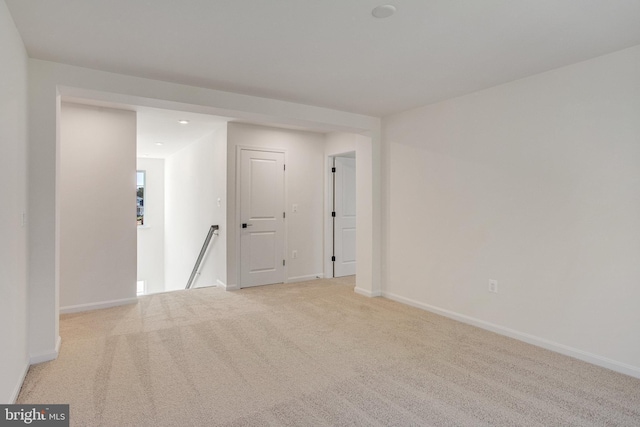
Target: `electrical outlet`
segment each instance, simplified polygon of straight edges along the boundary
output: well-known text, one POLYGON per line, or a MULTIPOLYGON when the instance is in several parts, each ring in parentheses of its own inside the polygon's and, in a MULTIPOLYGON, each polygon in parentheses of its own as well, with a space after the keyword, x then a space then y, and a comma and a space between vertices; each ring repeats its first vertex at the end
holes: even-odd
POLYGON ((293 250, 292 253, 292 259, 297 259, 297 254, 298 256, 297 250, 293 250))
POLYGON ((298 211, 298 204, 293 204, 292 207, 292 211, 293 213, 297 213, 298 211))
POLYGON ((489 279, 489 292, 496 293, 498 293, 498 281, 493 279, 489 279))

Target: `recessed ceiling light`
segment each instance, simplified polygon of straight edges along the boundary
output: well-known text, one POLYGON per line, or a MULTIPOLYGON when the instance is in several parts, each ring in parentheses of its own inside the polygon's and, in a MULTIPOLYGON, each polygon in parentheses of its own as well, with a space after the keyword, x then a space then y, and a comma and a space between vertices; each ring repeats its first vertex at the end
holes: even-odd
POLYGON ((396 12, 396 7, 392 5, 382 5, 377 7, 372 10, 372 15, 377 18, 383 19, 384 18, 390 17, 392 15, 396 12))
POLYGON ((143 156, 148 157, 151 155, 148 153, 144 153, 143 156))
POLYGON ((189 121, 187 120, 179 120, 178 123, 185 125, 189 123, 189 121))
POLYGON ((160 146, 164 145, 163 144, 162 142, 156 142, 155 145, 160 146))

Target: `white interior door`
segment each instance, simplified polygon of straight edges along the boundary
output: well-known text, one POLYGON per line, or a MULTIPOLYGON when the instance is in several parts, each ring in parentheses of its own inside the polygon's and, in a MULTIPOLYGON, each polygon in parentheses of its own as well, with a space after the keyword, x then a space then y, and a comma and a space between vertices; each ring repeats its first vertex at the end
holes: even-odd
POLYGON ((334 227, 334 277, 339 277, 356 274, 356 158, 335 157, 335 162, 334 209, 335 214, 334 227))
POLYGON ((240 250, 241 255, 240 264, 240 287, 247 287, 284 282, 284 153, 278 152, 248 150, 242 149, 241 153, 240 176, 240 221, 241 227, 240 250))

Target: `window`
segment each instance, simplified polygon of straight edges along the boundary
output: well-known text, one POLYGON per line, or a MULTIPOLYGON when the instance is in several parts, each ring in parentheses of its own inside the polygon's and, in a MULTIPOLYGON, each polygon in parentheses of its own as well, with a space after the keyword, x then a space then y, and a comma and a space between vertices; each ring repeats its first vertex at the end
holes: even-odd
POLYGON ((146 175, 145 177, 145 171, 137 171, 137 223, 138 226, 144 226, 144 204, 145 184, 146 175))

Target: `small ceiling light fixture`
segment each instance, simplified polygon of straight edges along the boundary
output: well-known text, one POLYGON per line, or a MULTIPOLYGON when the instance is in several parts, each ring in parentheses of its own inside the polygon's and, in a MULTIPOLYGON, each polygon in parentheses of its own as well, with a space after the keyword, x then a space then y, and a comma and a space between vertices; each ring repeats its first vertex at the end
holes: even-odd
POLYGON ((160 146, 164 145, 163 144, 162 142, 156 142, 155 145, 160 146))
POLYGON ((393 15, 396 11, 396 7, 392 5, 382 5, 377 7, 372 10, 372 15, 375 17, 380 19, 387 18, 393 15))
POLYGON ((184 120, 179 120, 178 123, 185 125, 189 123, 189 120, 186 120, 182 119, 184 120))

